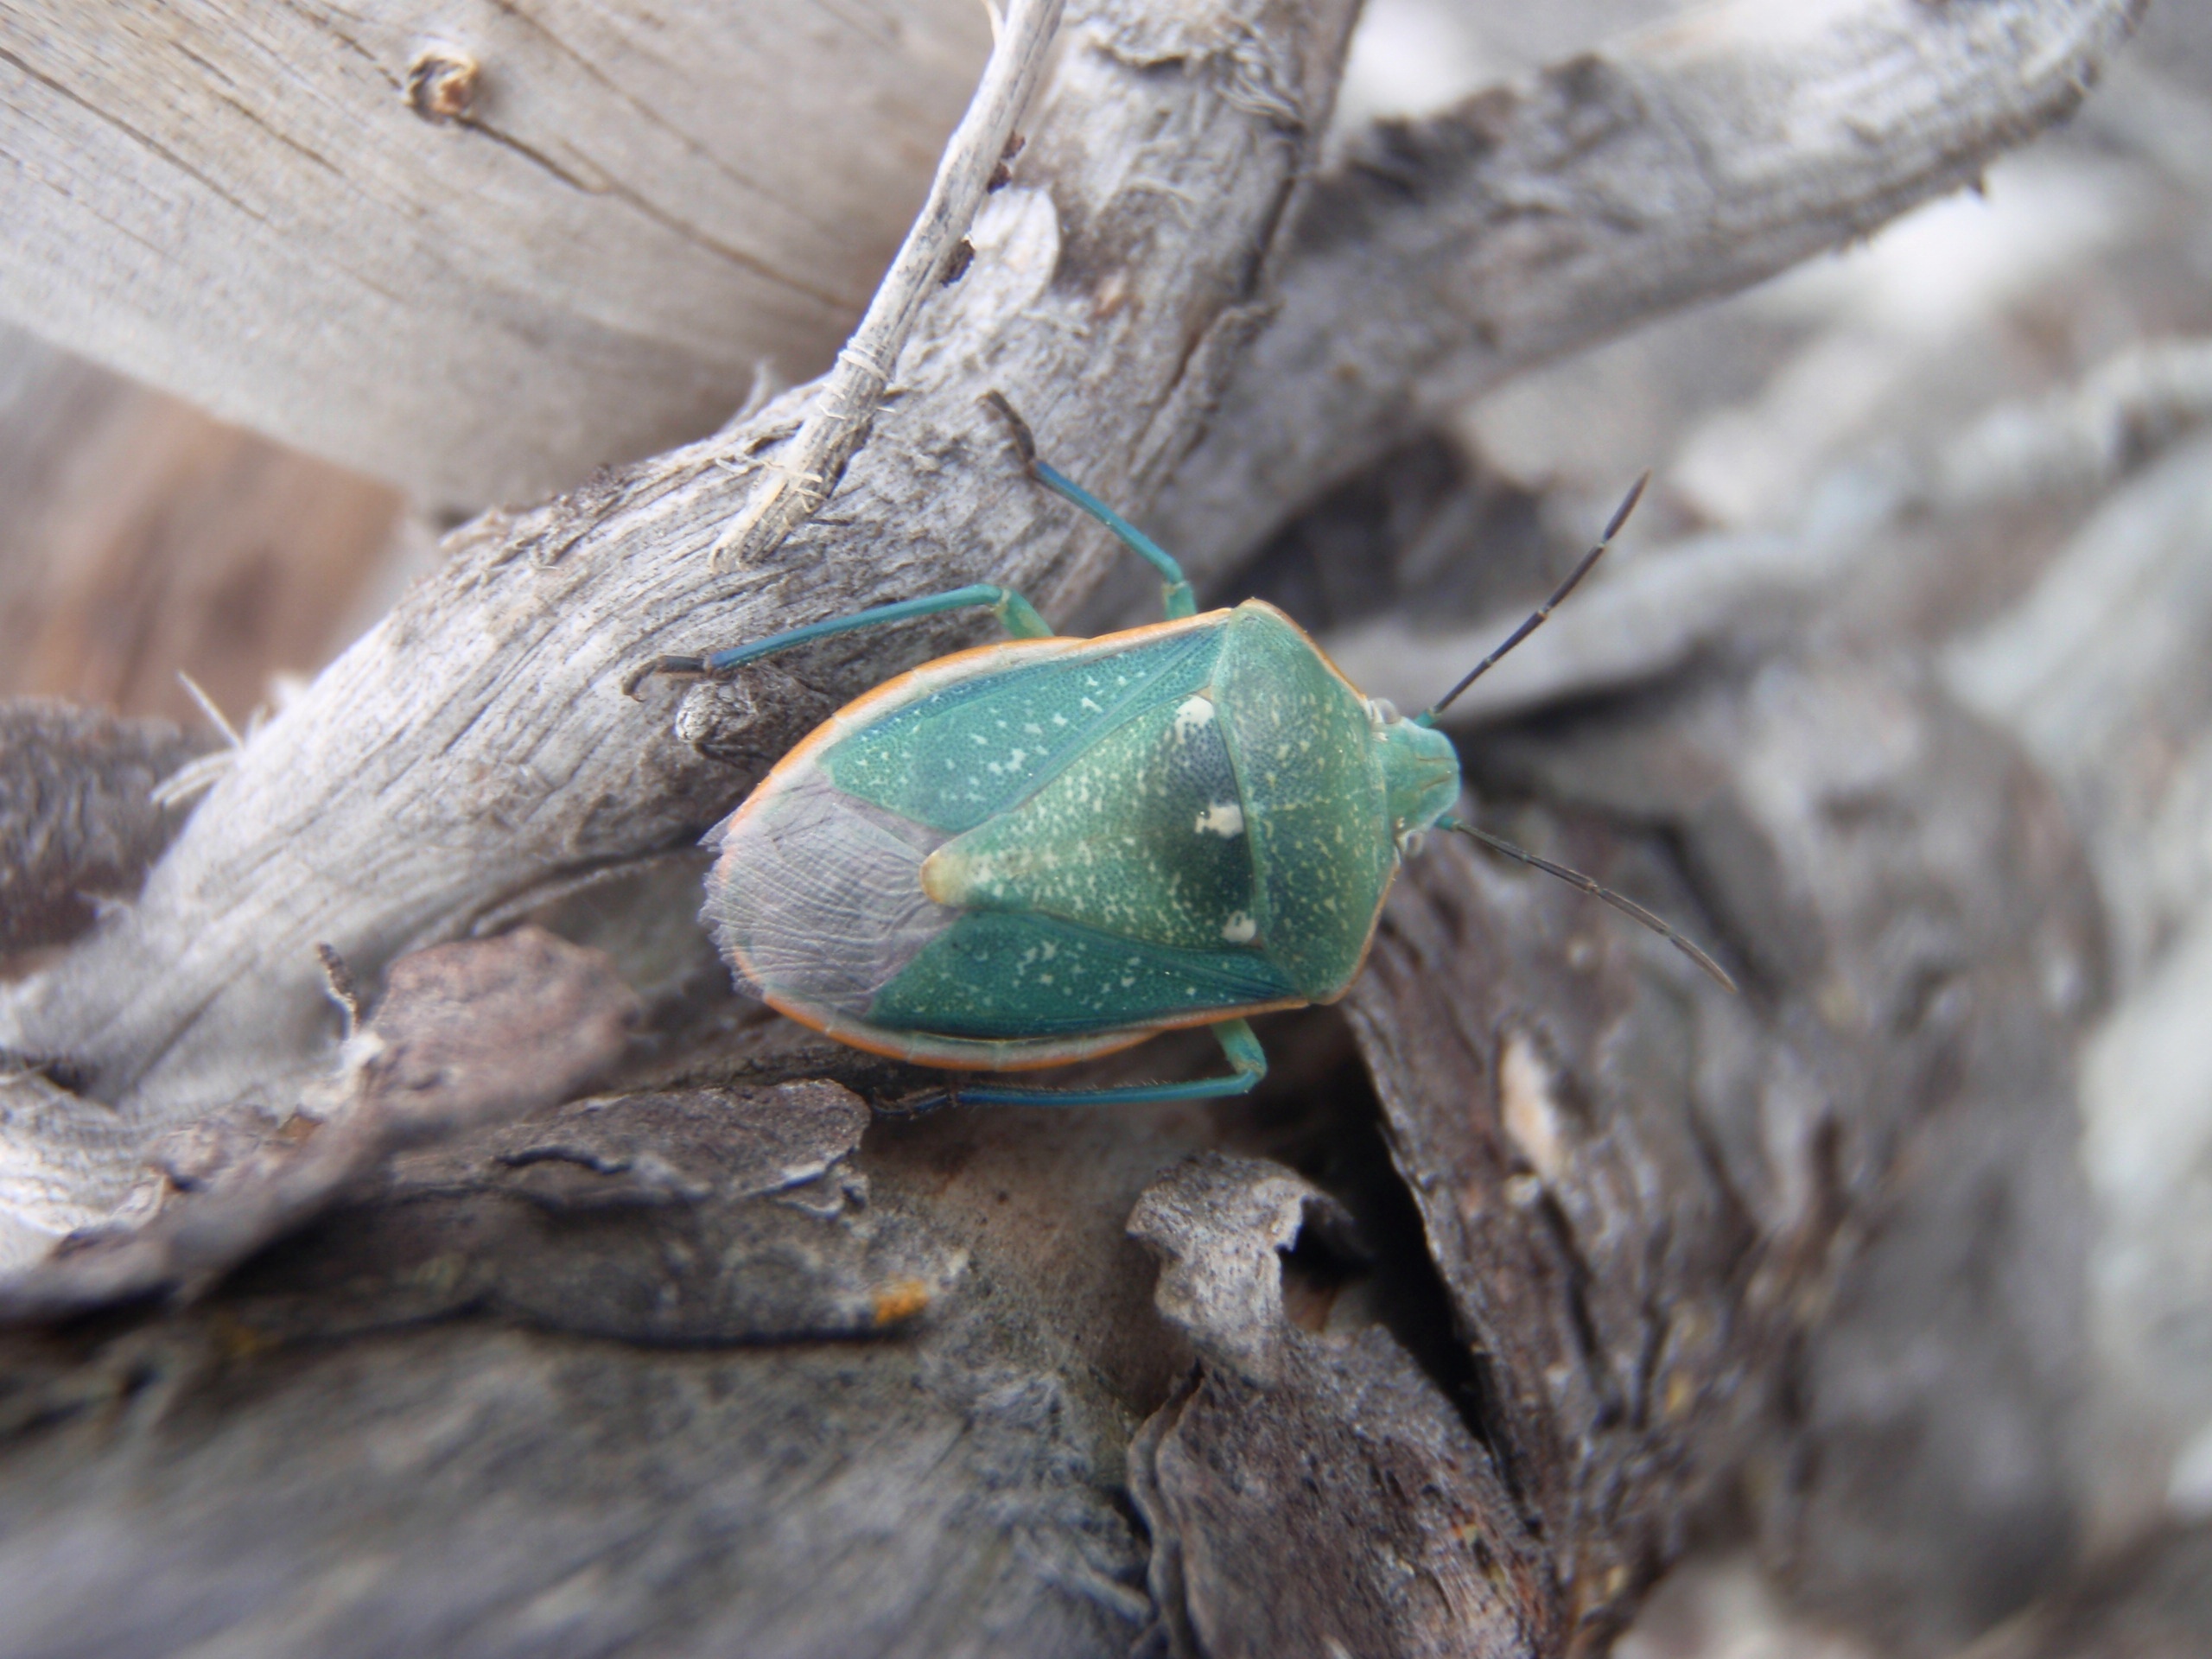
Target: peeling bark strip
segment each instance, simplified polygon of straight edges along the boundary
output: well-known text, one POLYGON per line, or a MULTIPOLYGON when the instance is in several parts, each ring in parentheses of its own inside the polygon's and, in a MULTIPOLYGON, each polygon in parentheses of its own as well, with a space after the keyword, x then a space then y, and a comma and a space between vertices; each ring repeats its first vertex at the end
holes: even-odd
MULTIPOLYGON (((1651 36, 1625 55, 1693 70, 1834 93, 1834 66, 1876 41, 1901 136, 1789 177, 1729 238, 1713 235, 1713 179, 1756 176, 1773 137, 1700 125, 1686 155, 1664 74, 1624 71, 1650 102, 1602 105, 1635 162, 1620 181, 1591 180, 1582 217, 1539 211, 1580 148, 1549 128, 1606 77, 1582 70, 1503 99, 1516 118, 1477 143, 1463 113, 1397 141, 1471 159, 1426 180, 1416 212, 1383 171, 1349 175, 1287 261, 1281 234, 1329 106, 1351 6, 1247 1, 1166 14, 1130 1, 1101 6, 1073 30, 1014 187, 989 198, 969 237, 976 260, 958 285, 931 289, 873 434, 833 500, 766 565, 718 575, 702 556, 763 480, 730 476, 728 456, 765 457, 793 430, 808 393, 792 393, 713 442, 672 453, 531 512, 487 516, 451 539, 450 561, 253 741, 124 915, 112 917, 49 973, 0 996, 0 1046, 70 1057, 103 1103, 101 1150, 54 1143, 51 1114, 10 1128, 6 1168, 60 1191, 104 1192, 137 1144, 240 1095, 291 1087, 322 1065, 326 1015, 315 946, 327 941, 366 972, 563 874, 652 853, 696 835, 803 730, 819 703, 709 693, 726 725, 686 702, 687 729, 715 725, 704 754, 618 689, 635 664, 982 578, 1023 588, 1064 616, 1117 555, 1020 477, 977 397, 1001 390, 1102 495, 1141 508, 1183 458, 1284 274, 1276 345, 1181 477, 1206 476, 1218 517, 1165 512, 1194 557, 1229 554, 1335 474, 1320 458, 1402 420, 1432 369, 1464 363, 1485 313, 1473 300, 1433 308, 1437 322, 1345 360, 1320 347, 1417 306, 1448 273, 1471 295, 1551 296, 1475 356, 1497 368, 1588 337, 1560 321, 1601 288, 1606 328, 1648 308, 1744 282, 1939 187, 2063 111, 2133 13, 2122 0, 1914 9, 1905 22, 1891 0, 1835 10, 1802 39, 1651 36), (1310 413, 1318 451, 1252 420, 1278 397, 1310 413), (1546 226, 1603 238, 1618 268, 1530 235, 1546 226), (1615 278, 1661 250, 1663 282, 1614 294, 1615 278)), ((756 680, 839 700, 974 629, 955 623, 827 645, 756 680)))
POLYGON ((436 946, 396 962, 377 1014, 347 1042, 348 1073, 287 1111, 249 1104, 204 1117, 162 1139, 111 1226, 73 1235, 51 1259, 0 1285, 0 1320, 49 1319, 159 1291, 199 1292, 269 1242, 295 1229, 378 1171, 393 1154, 568 1096, 620 1054, 638 1005, 605 957, 526 925, 493 940, 436 946))
POLYGON ((1135 1652, 1149 1659, 1268 1659, 1280 1655, 1389 1655, 1417 1659, 1553 1654, 1560 1645, 1560 1597, 1544 1552, 1452 1402, 1387 1331, 1371 1326, 1348 1337, 1307 1336, 1285 1319, 1279 1256, 1306 1224, 1341 1230, 1348 1221, 1333 1200, 1279 1165, 1211 1154, 1176 1167, 1144 1193, 1129 1229, 1163 1258, 1157 1303, 1205 1357, 1199 1374, 1143 1427, 1130 1451, 1130 1490, 1153 1536, 1150 1583, 1161 1622, 1135 1652))
MULTIPOLYGON (((2095 1001, 2101 948, 2087 870, 2052 798, 2001 741, 1965 719, 1917 677, 1857 658, 1764 666, 1752 678, 1491 743, 1475 767, 1669 836, 1749 991, 1726 999, 1658 942, 1619 928, 1556 884, 1444 847, 1410 862, 1347 1005, 1382 1098, 1393 1152, 1487 1386, 1482 1412, 1502 1472, 1552 1548, 1571 1624, 1601 1637, 1624 1618, 1717 1478, 1786 1446, 1760 1501, 1770 1545, 1805 1589, 1928 1583, 1885 1563, 1947 1558, 1977 1607, 1899 1605, 1888 1622, 1927 1631, 2020 1604, 2061 1565, 2077 1521, 2055 1465, 2015 1465, 2004 1490, 1946 1472, 1995 1423, 2025 1444, 2052 1444, 2082 1375, 2082 1192, 2065 1053, 2095 1001)), ((1663 896, 1664 866, 1585 827, 1559 849, 1572 864, 1688 914, 1689 893, 1663 896)), ((1513 838, 1545 846, 1541 819, 1513 838)))

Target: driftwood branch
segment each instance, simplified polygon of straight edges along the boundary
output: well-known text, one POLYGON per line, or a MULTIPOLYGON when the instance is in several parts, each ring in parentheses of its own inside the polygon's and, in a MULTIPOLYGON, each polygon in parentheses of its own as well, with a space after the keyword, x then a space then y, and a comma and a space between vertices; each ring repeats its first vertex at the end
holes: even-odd
MULTIPOLYGON (((1563 610, 1517 650, 1510 673, 1485 677, 1453 706, 1446 723, 1464 727, 1513 716, 1567 698, 1652 683, 1708 652, 1776 644, 1798 630, 1821 607, 1834 606, 1840 585, 1902 560, 1903 531, 1913 520, 1954 520, 1987 507, 2106 487, 2212 421, 2212 342, 2183 339, 2127 349, 2072 387, 1988 413, 1930 454, 1868 453, 1842 463, 1809 489, 1803 510, 1774 528, 1714 532, 1643 550, 1636 560, 1599 569, 1563 610)), ((1330 639, 1332 656, 1370 691, 1414 707, 1506 633, 1523 613, 1514 607, 1463 627, 1421 629, 1396 616, 1381 617, 1330 639)), ((2101 610, 2082 611, 2098 579, 2086 579, 2070 603, 2076 628, 2102 621, 2101 610)), ((2010 687, 1969 701, 2003 704, 2010 687)), ((2039 662, 2040 655, 2016 653, 2005 660, 2039 662)))
MULTIPOLYGON (((820 388, 798 390, 705 442, 458 534, 443 569, 237 754, 140 894, 0 999, 0 1192, 19 1220, 0 1313, 99 1316, 0 1336, 0 1649, 690 1653, 1597 1655, 1716 1510, 1745 1518, 1800 1589, 1911 1650, 1973 1631, 2054 1580, 2079 1519, 2062 1448, 2084 1362, 2082 1196, 2067 1048, 2107 982, 2094 893, 2068 823, 2126 845, 2125 759, 2103 709, 2155 707, 2177 738, 2203 724, 2194 621, 2149 652, 2085 639, 2073 593, 2116 564, 2146 578, 2113 616, 2198 615, 2188 442, 2156 461, 2034 600, 1937 673, 1886 634, 1763 629, 1741 584, 1725 652, 1662 639, 1647 696, 1580 701, 1464 746, 1482 821, 1690 925, 1744 982, 1738 998, 1560 884, 1447 842, 1412 852, 1348 1001, 1266 1020, 1271 1076, 1249 1100, 1102 1111, 871 1112, 861 1096, 899 1077, 740 1003, 696 926, 697 833, 836 700, 975 631, 963 622, 831 643, 721 684, 622 695, 640 662, 957 582, 1013 582, 1065 618, 1121 565, 1103 537, 1033 488, 978 395, 1001 391, 1087 482, 1141 507, 1251 418, 1271 303, 1363 242, 1305 200, 1351 10, 1332 2, 1147 9, 1131 0, 1077 23, 1009 187, 989 197, 921 308, 842 481, 784 543, 716 572, 709 553, 793 460, 820 388), (597 944, 645 1009, 598 1096, 568 1097, 619 1042, 629 1000, 597 944), (2047 778, 1953 696, 2015 727, 2047 778)), ((2078 63, 2098 8, 1993 2, 1988 84, 1962 75, 1958 7, 1907 15, 1878 0, 1756 36, 1723 10, 1751 106, 1736 136, 1653 92, 1662 62, 1721 63, 1651 35, 1492 102, 1510 137, 1435 185, 1434 226, 1492 281, 1545 266, 1547 225, 1628 267, 1636 239, 1741 276, 1700 215, 1758 196, 1777 62, 1801 62, 1816 109, 1836 105, 1839 34, 1923 38, 1919 61, 1971 107, 2061 108, 2022 41, 2078 63), (1645 208, 1607 219, 1543 192, 1610 151, 1645 208)), ((2194 416, 2190 375, 2139 378, 2037 429, 2098 486, 2194 416)), ((1470 352, 1464 320, 1437 324, 1433 361, 1376 359, 1397 384, 1299 418, 1409 420, 1470 352)), ((1405 183, 1365 166, 1315 193, 1365 199, 1409 286, 1427 282, 1405 183)), ((1204 1039, 1177 1034, 1092 1069, 1102 1084, 1205 1064, 1204 1039)), ((1381 265, 1342 285, 1341 334, 1408 308, 1381 265)), ((1880 196, 1858 151, 1830 194, 1799 181, 1808 224, 1880 196)), ((1877 133, 1908 196, 1933 178, 1917 119, 1877 133)), ((1944 453, 1917 502, 2007 486, 1944 453)), ((95 830, 144 809, 123 788, 86 796, 95 830)), ((1875 87, 1913 86, 1903 50, 1873 54, 1875 87)), ((1817 545, 1843 566, 1893 520, 1817 545)), ((1464 152, 1466 111, 1417 130, 1464 152)), ((1252 495, 1236 522, 1262 529, 1287 503, 1252 495)), ((1378 522, 1338 574, 1378 567, 1378 522)), ((67 891, 70 840, 40 878, 67 891)))
MULTIPOLYGON (((833 500, 768 563, 718 575, 701 556, 760 490, 722 464, 734 454, 771 460, 812 393, 791 393, 736 429, 528 512, 493 515, 455 534, 446 566, 259 734, 198 812, 134 906, 0 1002, 0 1045, 69 1058, 90 1092, 115 1109, 100 1144, 147 1138, 245 1093, 292 1087, 325 1065, 334 1037, 314 948, 327 941, 370 974, 409 947, 454 934, 546 881, 667 849, 696 835, 831 702, 968 632, 963 624, 829 646, 685 703, 679 741, 668 709, 622 697, 627 671, 658 652, 692 652, 866 604, 986 577, 1020 588, 1064 616, 1116 560, 1109 545, 1025 483, 978 397, 1001 391, 1102 494, 1141 505, 1173 474, 1185 480, 1160 513, 1198 553, 1233 550, 1332 474, 1335 464, 1241 411, 1305 408, 1298 440, 1410 420, 1436 373, 1464 388, 1471 363, 1498 371, 1651 309, 1746 281, 1953 181, 2065 110, 2132 14, 2123 3, 1931 10, 1872 0, 1802 34, 1745 35, 1745 12, 1643 39, 1587 63, 1391 140, 1435 176, 1363 162, 1318 194, 1289 252, 1285 231, 1326 110, 1349 11, 1325 6, 1277 24, 1236 5, 1163 19, 1111 6, 1077 26, 1012 186, 990 198, 972 231, 973 266, 928 299, 874 430, 833 500), (1755 123, 1743 136, 1687 114, 1700 87, 1749 75, 1758 108, 1823 110, 1839 153, 1767 192, 1749 188, 1779 130, 1755 123), (1840 65, 1856 54, 1876 65, 1885 102, 1844 99, 1840 65), (1411 334, 1370 326, 1408 313, 1398 284, 1440 322, 1411 334), (1249 377, 1196 454, 1189 448, 1236 371, 1249 377), (1845 143, 1866 106, 1886 112, 1883 143, 1845 143), (1562 177, 1586 177, 1577 212, 1557 211, 1562 177), (1572 137, 1592 108, 1606 143, 1572 137), (1613 279, 1632 267, 1661 275, 1624 289, 1613 279), (1186 505, 1198 480, 1220 515, 1186 505), (1510 291, 1534 309, 1491 315, 1510 291)), ((6 1154, 63 1182, 112 1183, 99 1154, 54 1143, 45 1118, 6 1154)))
POLYGON ((1303 504, 1461 402, 1523 367, 1611 336, 1641 319, 1743 289, 1806 258, 1859 239, 1919 202, 1974 182, 1993 157, 2071 112, 2139 14, 2145 0, 2012 0, 1965 8, 1897 0, 1804 10, 1731 0, 1581 54, 1528 83, 1497 88, 1430 121, 1384 127, 1357 140, 1344 167, 1315 194, 1284 268, 1277 315, 1244 361, 1203 440, 1156 505, 1157 528, 1205 571, 1223 569, 1303 504))
MULTIPOLYGON (((490 516, 455 535, 446 565, 259 734, 199 810, 132 910, 73 950, 60 969, 10 992, 0 1046, 73 1055, 125 1130, 150 1135, 243 1094, 291 1090, 327 1064, 334 1035, 315 949, 327 942, 368 976, 409 947, 454 933, 546 880, 691 842, 827 707, 780 666, 745 683, 759 702, 737 709, 708 694, 702 747, 678 738, 669 702, 634 702, 620 688, 639 662, 988 576, 1064 613, 1115 554, 1025 480, 982 395, 999 390, 1106 495, 1141 501, 1189 442, 1258 312, 1271 248, 1325 124, 1351 8, 1332 3, 1262 22, 1236 6, 1154 21, 1139 7, 1105 10, 1074 30, 1011 185, 992 196, 970 233, 976 257, 956 285, 934 291, 894 372, 894 393, 833 503, 764 565, 718 575, 703 555, 762 482, 723 465, 733 454, 766 455, 790 435, 809 391, 772 404, 745 426, 528 513, 490 516), (161 969, 135 987, 93 963, 108 951, 161 969)), ((958 624, 850 642, 788 664, 807 683, 840 696, 960 636, 958 624)), ((105 1183, 75 1150, 17 1143, 9 1154, 105 1183)))
POLYGON ((152 1150, 118 1225, 84 1231, 58 1256, 0 1289, 0 1319, 49 1319, 160 1292, 201 1292, 265 1243, 301 1225, 381 1169, 392 1155, 569 1096, 620 1054, 638 1001, 605 957, 526 926, 495 938, 435 947, 395 963, 376 1017, 351 1038, 343 1078, 284 1114, 256 1109, 213 1115, 181 1130, 152 1150))

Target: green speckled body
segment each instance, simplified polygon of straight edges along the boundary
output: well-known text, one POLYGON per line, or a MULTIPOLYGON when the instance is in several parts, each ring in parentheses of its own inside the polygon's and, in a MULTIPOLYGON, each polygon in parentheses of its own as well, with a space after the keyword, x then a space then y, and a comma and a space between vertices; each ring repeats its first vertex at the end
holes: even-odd
POLYGON ((1097 639, 1014 642, 930 664, 846 708, 789 757, 722 827, 708 910, 730 960, 770 1002, 848 1041, 938 1065, 1044 1065, 1122 1045, 1154 1029, 1340 996, 1357 971, 1408 829, 1423 827, 1457 795, 1458 769, 1443 739, 1380 714, 1279 611, 1255 603, 1097 639))

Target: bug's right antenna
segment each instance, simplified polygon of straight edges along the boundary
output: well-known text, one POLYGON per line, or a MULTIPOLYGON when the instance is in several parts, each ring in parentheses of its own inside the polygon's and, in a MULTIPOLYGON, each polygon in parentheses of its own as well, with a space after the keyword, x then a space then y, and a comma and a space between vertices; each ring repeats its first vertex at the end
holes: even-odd
POLYGON ((1580 871, 1550 861, 1454 817, 1439 820, 1438 828, 1459 833, 1498 853, 1555 876, 1625 914, 1673 944, 1722 987, 1732 994, 1740 989, 1732 976, 1700 946, 1649 911, 1580 871))
POLYGON ((1544 603, 1434 704, 1414 718, 1419 724, 1433 726, 1437 717, 1488 671, 1535 631, 1560 603, 1573 590, 1605 554, 1637 504, 1653 474, 1648 469, 1639 476, 1611 518, 1597 543, 1591 548, 1544 603))

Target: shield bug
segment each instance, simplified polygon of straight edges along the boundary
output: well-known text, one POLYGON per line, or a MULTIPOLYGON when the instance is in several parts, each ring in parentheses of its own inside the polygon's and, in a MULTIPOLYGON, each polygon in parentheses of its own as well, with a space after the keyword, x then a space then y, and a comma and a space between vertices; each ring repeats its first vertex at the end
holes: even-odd
POLYGON ((1084 1090, 960 1084, 949 1096, 983 1104, 1103 1104, 1223 1096, 1249 1091, 1267 1069, 1248 1015, 1338 999, 1357 976, 1399 862, 1430 829, 1451 830, 1573 882, 1670 938, 1725 985, 1728 976, 1694 944, 1624 897, 1457 819, 1460 766, 1436 715, 1547 617, 1603 554, 1644 487, 1640 479, 1597 543, 1544 604, 1432 709, 1408 719, 1360 693, 1288 616, 1260 601, 1200 614, 1177 561, 1088 492, 1038 458, 1026 424, 995 394, 1031 477, 1101 522, 1164 579, 1166 620, 1095 639, 1057 638, 1020 594, 985 583, 862 610, 702 657, 660 657, 637 676, 724 677, 743 664, 838 633, 963 608, 990 608, 1014 638, 922 664, 845 706, 792 750, 708 838, 716 851, 703 914, 740 982, 782 1013, 855 1047, 931 1067, 1004 1073, 1090 1059, 1179 1027, 1210 1026, 1232 1070, 1199 1081, 1084 1090))

